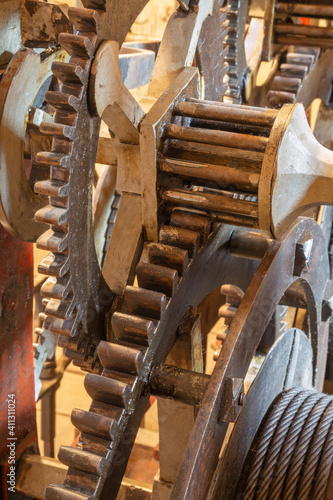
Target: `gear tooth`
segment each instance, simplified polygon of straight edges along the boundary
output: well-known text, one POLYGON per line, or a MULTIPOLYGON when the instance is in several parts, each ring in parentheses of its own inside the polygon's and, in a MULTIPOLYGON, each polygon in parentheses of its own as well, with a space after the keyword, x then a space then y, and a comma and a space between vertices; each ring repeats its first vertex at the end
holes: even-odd
POLYGON ((85 8, 90 9, 105 10, 106 6, 106 0, 82 0, 82 3, 85 8))
POLYGON ((150 345, 154 335, 155 329, 155 325, 152 320, 122 313, 115 312, 112 317, 111 322, 114 334, 119 342, 124 342, 138 344, 144 346, 150 345))
POLYGON ((173 246, 187 250, 191 259, 197 251, 199 247, 200 235, 198 232, 182 228, 167 226, 162 225, 160 229, 160 242, 167 245, 173 246))
POLYGON ((128 384, 116 380, 91 373, 88 373, 85 378, 84 384, 87 392, 91 398, 99 402, 124 408, 128 405, 131 393, 131 390, 128 384))
POLYGON ((43 335, 45 330, 42 328, 35 328, 35 330, 34 330, 36 335, 39 337, 41 337, 43 335))
POLYGON ((139 287, 158 292, 165 294, 168 297, 172 297, 176 290, 178 283, 178 272, 174 269, 172 269, 158 265, 142 262, 137 265, 136 270, 139 287))
POLYGON ((45 495, 45 500, 90 500, 91 496, 90 492, 86 494, 66 486, 55 485, 51 485, 46 488, 45 495))
POLYGON ((153 319, 160 319, 164 313, 166 308, 166 295, 162 293, 141 288, 131 286, 127 286, 124 293, 124 296, 129 312, 134 315, 143 316, 153 319))
POLYGON ((68 10, 68 15, 70 20, 78 31, 86 33, 89 32, 93 33, 97 33, 100 22, 100 14, 96 10, 92 9, 84 8, 70 7, 68 10))
POLYGON ((181 249, 167 245, 160 244, 156 243, 152 243, 148 245, 148 256, 150 264, 162 265, 160 266, 168 267, 172 269, 176 269, 182 277, 188 266, 188 253, 186 249, 181 249))
POLYGON ((74 337, 77 339, 79 337, 74 334, 76 334, 76 330, 75 326, 76 322, 75 320, 75 316, 72 316, 72 317, 64 319, 56 318, 54 319, 50 328, 51 332, 68 337, 74 337))
POLYGON ((70 301, 54 299, 50 299, 45 309, 46 314, 50 315, 52 317, 61 319, 65 319, 69 317, 68 312, 68 310, 70 306, 70 301))
POLYGON ((41 288, 41 292, 40 292, 42 297, 59 299, 60 300, 64 298, 64 294, 67 281, 67 278, 63 278, 49 277, 44 283, 41 288))
POLYGON ((42 122, 40 128, 40 132, 46 135, 48 135, 58 137, 64 140, 74 140, 75 128, 70 126, 59 123, 51 122, 42 122))
POLYGON ((48 179, 48 180, 39 181, 35 183, 34 187, 34 191, 39 194, 50 196, 59 197, 64 197, 68 196, 69 184, 61 181, 48 179))
POLYGON ((79 99, 73 95, 60 92, 61 91, 47 91, 45 95, 45 101, 57 110, 68 112, 73 112, 77 113, 79 108, 79 99))
POLYGON ((73 489, 81 491, 83 487, 85 492, 89 492, 92 496, 96 488, 99 480, 99 476, 78 470, 70 467, 67 471, 64 483, 65 487, 66 485, 73 489))
POLYGON ((60 462, 67 466, 71 468, 77 469, 89 473, 99 475, 102 471, 102 469, 105 463, 105 458, 99 455, 75 448, 67 446, 61 446, 58 453, 58 458, 60 462))
POLYGON ((268 99, 270 106, 275 107, 281 107, 285 104, 291 104, 295 103, 296 99, 296 94, 291 92, 277 91, 272 90, 268 92, 268 99))
POLYGON ((88 37, 84 36, 77 35, 65 33, 61 33, 59 37, 59 44, 67 51, 70 56, 75 57, 80 57, 86 59, 90 59, 94 53, 94 46, 88 37))
POLYGON ((35 220, 38 222, 54 225, 60 226, 67 222, 67 210, 62 208, 57 208, 51 205, 42 208, 38 210, 35 214, 35 220))
POLYGON ((44 233, 37 239, 36 244, 37 248, 44 250, 47 250, 54 253, 62 253, 67 254, 67 235, 64 233, 56 232, 50 229, 44 233))
POLYGON ((73 409, 71 415, 71 421, 74 427, 75 427, 81 432, 107 440, 110 444, 114 433, 118 431, 118 424, 116 419, 105 415, 101 415, 97 413, 90 411, 86 411, 78 409, 73 409))
POLYGON ((62 62, 56 62, 58 61, 52 63, 52 71, 55 76, 63 83, 80 85, 81 86, 87 83, 88 78, 88 74, 86 70, 79 65, 62 62))
POLYGON ((43 165, 52 167, 53 166, 66 168, 68 164, 69 160, 69 156, 65 154, 53 152, 39 152, 37 155, 37 161, 38 163, 43 165))
POLYGON ((50 253, 43 260, 38 267, 38 273, 50 276, 61 277, 65 275, 68 269, 67 257, 63 255, 50 253))
POLYGON ((45 312, 41 312, 43 313, 39 313, 38 317, 40 322, 44 325, 43 326, 44 330, 49 330, 52 324, 53 319, 46 315, 45 312))
POLYGON ((141 350, 136 349, 118 344, 111 343, 104 341, 100 341, 97 352, 104 369, 112 370, 132 374, 138 374, 143 366, 143 354, 141 350))
POLYGON ((201 215, 179 210, 173 210, 170 220, 170 224, 171 226, 190 230, 194 232, 198 232, 200 234, 202 243, 206 241, 211 231, 211 222, 209 218, 201 215))

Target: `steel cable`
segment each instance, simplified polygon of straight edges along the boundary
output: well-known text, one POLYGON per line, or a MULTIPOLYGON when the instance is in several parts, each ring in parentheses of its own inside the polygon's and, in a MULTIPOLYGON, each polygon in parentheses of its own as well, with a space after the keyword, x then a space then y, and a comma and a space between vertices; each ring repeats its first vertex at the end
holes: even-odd
POLYGON ((324 500, 333 461, 333 397, 300 388, 294 388, 282 394, 274 403, 268 412, 251 448, 245 468, 247 477, 241 484, 245 484, 241 497, 246 500, 324 500))

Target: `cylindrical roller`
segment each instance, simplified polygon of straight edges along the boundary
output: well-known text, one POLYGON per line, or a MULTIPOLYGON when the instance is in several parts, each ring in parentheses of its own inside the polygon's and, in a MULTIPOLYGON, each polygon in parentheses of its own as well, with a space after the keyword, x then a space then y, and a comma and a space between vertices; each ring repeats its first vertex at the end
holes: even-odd
POLYGON ((189 405, 200 405, 206 390, 210 377, 211 376, 182 369, 175 366, 161 365, 160 364, 153 367, 149 377, 149 383, 148 390, 152 395, 161 396, 173 399, 189 405))
POLYGON ((98 355, 103 366, 106 369, 128 373, 132 373, 137 374, 141 369, 143 365, 143 356, 142 351, 118 344, 101 341, 98 347, 98 355))
POLYGON ((318 37, 323 39, 328 38, 333 38, 333 30, 332 28, 312 26, 307 26, 295 24, 287 23, 277 23, 274 27, 275 33, 284 35, 291 34, 304 36, 312 38, 318 37))
POLYGON ((238 200, 226 195, 218 194, 205 193, 198 191, 190 191, 179 189, 161 189, 161 198, 167 202, 197 209, 209 212, 221 212, 244 215, 252 217, 258 217, 258 204, 254 202, 250 202, 242 200, 238 200))
POLYGON ((283 45, 297 45, 313 47, 314 46, 319 47, 325 49, 333 49, 333 39, 318 38, 314 38, 298 37, 295 35, 280 35, 276 34, 274 39, 276 43, 283 45))
POLYGON ((217 165, 205 163, 199 163, 169 158, 161 158, 158 162, 159 169, 164 172, 190 179, 211 181, 223 188, 228 186, 232 186, 236 189, 257 194, 260 174, 257 170, 249 168, 247 169, 241 168, 237 169, 222 165, 217 165))
POLYGON ((216 120, 234 123, 266 127, 270 127, 272 126, 277 115, 276 111, 269 109, 254 109, 244 109, 243 107, 229 106, 221 106, 214 103, 202 102, 194 102, 192 101, 188 102, 179 101, 174 108, 174 114, 178 115, 198 118, 210 120, 216 120))
POLYGON ((167 124, 164 129, 164 136, 168 138, 190 141, 220 146, 264 152, 268 142, 268 138, 264 137, 228 132, 217 130, 211 130, 195 128, 185 127, 172 124, 167 124))
POLYGON ((278 2, 275 7, 276 13, 285 13, 291 15, 303 17, 310 17, 331 20, 333 20, 333 6, 319 5, 315 3, 310 5, 306 5, 301 3, 289 2, 278 2))

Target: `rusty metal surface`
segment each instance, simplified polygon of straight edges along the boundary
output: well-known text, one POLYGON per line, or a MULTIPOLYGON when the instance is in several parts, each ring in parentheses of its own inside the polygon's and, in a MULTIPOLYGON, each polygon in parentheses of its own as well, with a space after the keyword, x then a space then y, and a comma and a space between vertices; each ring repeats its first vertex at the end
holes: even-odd
POLYGON ((33 386, 34 382, 33 373, 32 326, 33 274, 33 254, 32 245, 11 237, 0 225, 0 259, 2 269, 0 287, 1 306, 0 323, 0 367, 1 387, 0 410, 1 417, 0 434, 0 462, 4 459, 8 452, 7 444, 10 437, 8 426, 8 396, 13 393, 16 404, 14 436, 18 445, 28 433, 36 434, 36 418, 33 386))
POLYGON ((275 242, 267 252, 251 284, 248 289, 231 325, 199 412, 191 435, 188 448, 184 456, 183 463, 172 494, 173 498, 205 499, 207 494, 228 425, 218 423, 218 417, 226 379, 230 377, 244 378, 259 341, 284 291, 297 279, 293 274, 294 262, 294 245, 306 231, 317 235, 318 246, 314 251, 310 268, 302 273, 302 279, 309 284, 305 286, 308 300, 308 313, 310 317, 311 339, 314 356, 313 382, 319 388, 323 383, 327 344, 328 340, 327 324, 322 325, 318 320, 329 271, 324 239, 319 227, 314 221, 304 219, 293 227, 281 242, 275 242), (318 263, 323 257, 326 262, 318 270, 318 263), (205 475, 202 474, 203 463, 205 468, 205 475), (310 293, 310 287, 314 294, 310 293))

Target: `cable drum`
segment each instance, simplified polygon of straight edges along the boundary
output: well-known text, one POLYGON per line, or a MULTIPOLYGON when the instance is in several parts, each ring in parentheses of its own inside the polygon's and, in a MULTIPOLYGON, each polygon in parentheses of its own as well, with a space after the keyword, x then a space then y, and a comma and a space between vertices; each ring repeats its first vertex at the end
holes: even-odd
POLYGON ((305 390, 301 388, 294 388, 279 395, 267 413, 253 442, 244 466, 236 498, 248 500, 319 500, 328 498, 326 493, 331 471, 333 460, 333 396, 318 393, 313 390, 305 390))

